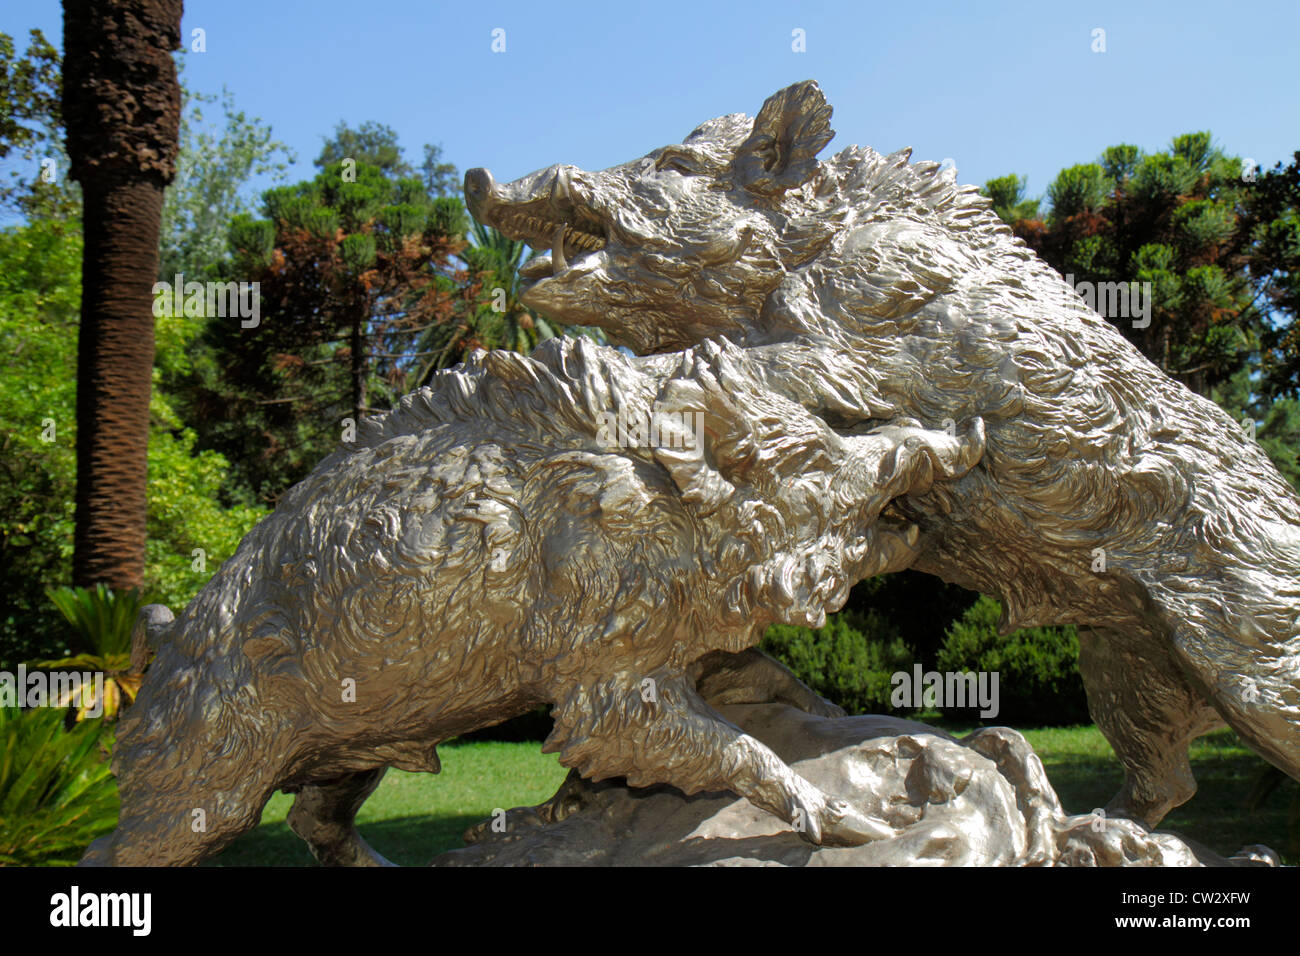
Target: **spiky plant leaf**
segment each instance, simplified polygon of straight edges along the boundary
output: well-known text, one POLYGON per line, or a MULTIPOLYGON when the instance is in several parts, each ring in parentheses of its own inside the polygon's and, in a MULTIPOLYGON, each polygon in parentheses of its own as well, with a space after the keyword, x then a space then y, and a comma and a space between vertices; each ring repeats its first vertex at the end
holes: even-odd
POLYGON ((118 809, 117 790, 101 745, 104 739, 104 724, 98 720, 87 720, 66 731, 61 709, 0 707, 0 865, 73 865, 90 842, 114 828, 118 809))

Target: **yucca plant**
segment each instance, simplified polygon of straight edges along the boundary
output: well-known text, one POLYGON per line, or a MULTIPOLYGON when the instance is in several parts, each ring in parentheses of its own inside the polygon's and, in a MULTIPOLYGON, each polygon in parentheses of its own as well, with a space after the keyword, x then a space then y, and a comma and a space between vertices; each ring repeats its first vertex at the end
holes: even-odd
POLYGON ((102 719, 87 720, 66 730, 62 711, 55 708, 0 707, 0 865, 74 865, 88 844, 114 827, 119 813, 116 786, 101 747, 105 729, 102 719))
POLYGON ((68 657, 28 662, 26 666, 52 670, 73 670, 103 672, 103 699, 94 683, 84 683, 74 690, 65 691, 56 704, 61 707, 76 706, 78 722, 91 713, 102 713, 106 719, 114 719, 124 704, 134 700, 143 676, 130 668, 132 631, 139 611, 144 602, 137 591, 115 592, 101 584, 94 589, 63 587, 46 592, 51 601, 73 628, 75 653, 68 657))

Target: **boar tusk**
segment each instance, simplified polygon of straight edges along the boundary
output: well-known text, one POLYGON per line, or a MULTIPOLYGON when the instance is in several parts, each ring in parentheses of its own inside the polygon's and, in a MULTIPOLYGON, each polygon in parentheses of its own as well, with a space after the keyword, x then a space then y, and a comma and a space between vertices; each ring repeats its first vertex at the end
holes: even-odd
POLYGON ((568 266, 564 256, 564 235, 566 227, 564 223, 560 223, 555 230, 552 245, 552 255, 553 275, 557 275, 568 266))

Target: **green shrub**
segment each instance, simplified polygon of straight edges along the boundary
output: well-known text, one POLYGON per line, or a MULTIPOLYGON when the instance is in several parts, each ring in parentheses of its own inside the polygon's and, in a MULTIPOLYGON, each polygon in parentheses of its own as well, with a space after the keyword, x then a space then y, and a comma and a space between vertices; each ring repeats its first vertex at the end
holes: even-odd
POLYGON ((118 812, 117 790, 100 744, 105 738, 101 720, 85 720, 65 730, 65 711, 57 708, 0 707, 0 865, 74 865, 90 842, 114 829, 118 812))
POLYGON ((870 615, 879 622, 879 627, 871 633, 876 636, 889 629, 890 636, 903 636, 914 653, 914 662, 920 662, 928 671, 933 668, 949 628, 980 597, 977 593, 920 572, 910 570, 866 579, 854 586, 844 607, 839 613, 854 612, 870 615))
POLYGON ((40 222, 31 226, 0 230, 0 353, 6 357, 0 380, 0 566, 0 666, 9 669, 29 657, 57 652, 60 646, 46 633, 53 622, 46 603, 45 588, 71 578, 75 488, 75 390, 82 240, 76 223, 40 222))
POLYGON ((816 630, 775 624, 767 631, 760 648, 784 663, 801 680, 817 693, 842 707, 851 714, 893 712, 890 702, 892 673, 911 668, 915 656, 896 631, 884 618, 872 611, 860 612, 845 611, 828 617, 825 627, 816 630))
MULTIPOLYGON (((1090 719, 1083 685, 1077 667, 1079 644, 1074 627, 1021 629, 1003 637, 997 633, 1001 607, 995 599, 983 596, 950 628, 936 665, 939 672, 998 672, 999 713, 988 723, 1037 726, 1087 723, 1090 719)), ((944 712, 968 718, 970 710, 944 712)))

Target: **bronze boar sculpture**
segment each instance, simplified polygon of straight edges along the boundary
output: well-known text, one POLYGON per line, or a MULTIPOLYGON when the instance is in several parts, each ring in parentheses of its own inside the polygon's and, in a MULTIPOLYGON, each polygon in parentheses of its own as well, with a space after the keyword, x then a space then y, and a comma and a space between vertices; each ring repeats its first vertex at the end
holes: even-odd
POLYGON ((481 169, 467 173, 466 198, 479 219, 541 248, 554 241, 558 222, 584 238, 575 252, 539 256, 520 271, 534 280, 523 301, 564 322, 595 325, 642 354, 675 349, 715 335, 772 358, 765 383, 841 430, 867 429, 901 417, 938 425, 980 417, 987 426, 987 453, 966 477, 896 501, 885 513, 917 524, 923 535, 912 567, 1002 599, 1004 629, 1072 623, 1081 629, 1080 665, 1091 713, 1125 767, 1125 783, 1106 810, 1152 826, 1196 791, 1187 756, 1190 740, 1227 722, 1251 748, 1294 778, 1300 777, 1300 503, 1264 453, 1223 410, 1161 373, 1004 225, 979 193, 933 163, 909 164, 910 150, 886 156, 853 145, 822 163, 815 156, 832 138, 831 109, 815 83, 807 80, 772 95, 754 119, 739 113, 708 121, 686 139, 630 163, 595 173, 560 164, 502 186, 481 169))
POLYGON ((1300 505, 1263 455, 1218 408, 1163 376, 1004 227, 977 193, 927 165, 853 146, 822 163, 815 156, 831 138, 830 108, 812 81, 772 95, 756 116, 726 115, 642 159, 597 173, 557 165, 502 186, 481 169, 466 174, 466 201, 477 219, 543 252, 523 268, 524 302, 565 323, 599 326, 638 356, 571 339, 545 343, 532 357, 483 352, 405 399, 293 489, 175 621, 150 627, 160 651, 120 730, 114 765, 124 802, 118 830, 90 847, 83 863, 184 863, 202 860, 252 825, 275 788, 298 793, 289 822, 324 862, 377 863, 350 821, 387 766, 436 771, 438 742, 549 702, 556 726, 545 746, 586 777, 733 791, 794 825, 810 843, 859 843, 888 834, 884 824, 821 792, 708 706, 704 688, 747 686, 813 711, 833 709, 752 648, 772 621, 817 625, 862 576, 914 567, 1003 598, 1007 627, 1073 623, 1084 629, 1081 665, 1093 714, 1126 768, 1124 787, 1108 809, 1151 824, 1193 793, 1186 745, 1223 719, 1275 765, 1300 778, 1300 646, 1291 629, 1300 607, 1300 505), (668 439, 610 441, 617 421, 663 419, 668 439))
MULTIPOLYGON (((350 815, 387 767, 436 772, 438 742, 550 703, 556 725, 545 746, 585 776, 674 785, 685 791, 729 789, 798 827, 810 842, 853 844, 889 830, 796 776, 771 750, 713 712, 694 687, 711 655, 745 652, 773 621, 819 625, 859 578, 911 563, 917 529, 876 519, 891 499, 967 473, 983 451, 982 424, 974 418, 960 437, 903 420, 869 433, 841 436, 794 403, 761 387, 765 373, 733 344, 707 342, 684 352, 637 364, 610 347, 568 337, 547 342, 531 356, 482 351, 363 428, 356 442, 328 457, 254 529, 177 619, 152 624, 159 649, 136 701, 121 722, 113 763, 121 796, 119 826, 87 850, 85 864, 185 864, 200 861, 255 824, 275 789, 300 791, 291 823, 326 862, 379 863, 350 826, 350 815)), ((791 698, 812 708, 824 704, 806 690, 791 698)))

